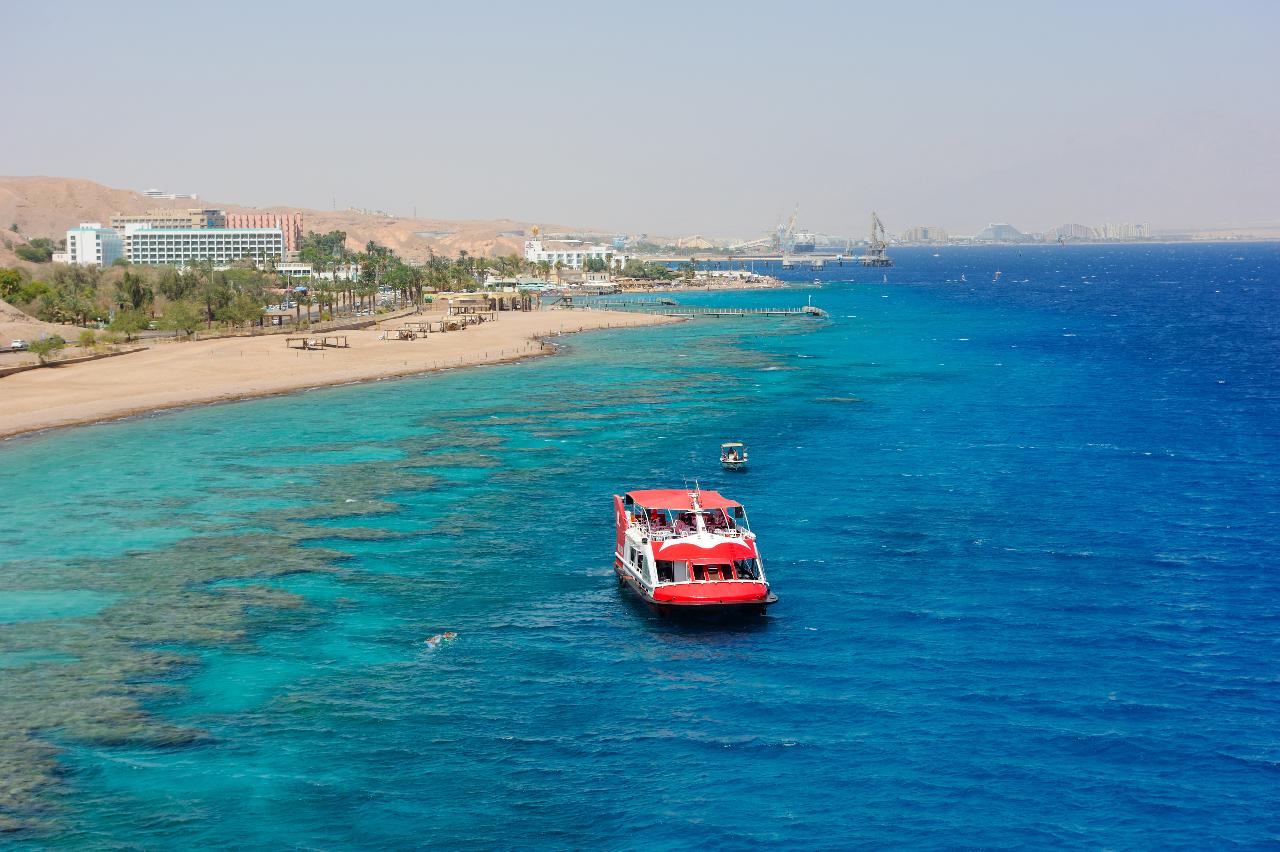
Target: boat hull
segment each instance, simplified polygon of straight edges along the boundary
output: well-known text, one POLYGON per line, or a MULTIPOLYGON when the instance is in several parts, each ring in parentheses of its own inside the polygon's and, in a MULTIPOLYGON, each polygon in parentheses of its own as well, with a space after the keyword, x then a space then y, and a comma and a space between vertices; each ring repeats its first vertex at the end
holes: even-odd
POLYGON ((621 586, 625 586, 643 602, 661 615, 694 616, 747 616, 762 615, 779 599, 764 583, 735 581, 680 583, 649 588, 643 585, 616 561, 614 567, 621 586))

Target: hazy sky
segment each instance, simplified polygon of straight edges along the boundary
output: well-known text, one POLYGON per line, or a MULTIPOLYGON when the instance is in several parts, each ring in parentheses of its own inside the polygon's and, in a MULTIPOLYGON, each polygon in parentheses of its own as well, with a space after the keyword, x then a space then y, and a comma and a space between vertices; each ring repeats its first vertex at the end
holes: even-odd
POLYGON ((825 232, 862 234, 874 208, 892 232, 926 223, 969 234, 995 220, 1036 231, 1063 222, 1149 222, 1155 227, 1280 222, 1280 2, 1109 2, 721 3, 391 2, 79 2, 6 4, 0 173, 75 176, 139 190, 155 186, 226 202, 365 207, 451 218, 515 218, 638 232, 756 235, 799 202, 801 226, 825 232))

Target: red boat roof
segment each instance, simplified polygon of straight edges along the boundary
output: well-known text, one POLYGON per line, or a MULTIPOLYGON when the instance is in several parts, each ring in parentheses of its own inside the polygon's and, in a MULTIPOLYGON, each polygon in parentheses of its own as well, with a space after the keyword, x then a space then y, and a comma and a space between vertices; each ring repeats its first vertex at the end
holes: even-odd
MULTIPOLYGON (((691 491, 675 489, 654 489, 628 492, 626 496, 644 508, 653 509, 692 510, 691 491)), ((723 497, 719 492, 712 490, 698 491, 700 505, 706 509, 739 507, 741 504, 723 497)))

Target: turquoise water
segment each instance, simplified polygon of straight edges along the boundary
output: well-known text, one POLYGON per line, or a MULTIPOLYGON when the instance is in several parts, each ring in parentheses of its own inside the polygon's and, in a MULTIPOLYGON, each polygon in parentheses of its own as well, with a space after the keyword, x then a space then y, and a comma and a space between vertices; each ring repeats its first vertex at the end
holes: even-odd
POLYGON ((0 518, 0 812, 16 842, 42 847, 711 847, 1255 847, 1280 843, 1280 686, 1277 682, 1280 449, 1280 252, 1274 246, 1226 246, 904 251, 890 273, 830 267, 820 288, 681 298, 692 303, 798 304, 812 294, 829 321, 702 320, 668 328, 578 335, 557 358, 184 411, 8 442, 0 450, 7 499, 0 518), (655 618, 618 591, 611 570, 613 492, 679 484, 689 477, 745 502, 780 603, 763 619, 740 625, 682 625, 655 618), (730 438, 749 443, 753 468, 740 476, 716 469, 717 444, 730 438), (422 640, 446 629, 461 636, 434 649, 422 640))

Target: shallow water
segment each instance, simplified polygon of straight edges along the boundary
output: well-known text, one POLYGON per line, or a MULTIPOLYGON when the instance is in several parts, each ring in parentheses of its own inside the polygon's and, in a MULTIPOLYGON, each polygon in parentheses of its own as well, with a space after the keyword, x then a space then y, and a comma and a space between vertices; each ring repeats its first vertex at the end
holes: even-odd
POLYGON ((1280 841, 1277 654, 1279 650, 1280 248, 1229 246, 905 250, 883 286, 881 270, 825 269, 820 289, 680 297, 694 304, 798 304, 811 293, 830 321, 702 320, 668 328, 581 335, 557 358, 185 411, 8 442, 0 450, 7 499, 0 516, 0 811, 17 841, 38 846, 554 847, 955 846, 1169 847, 1262 846, 1280 841), (780 604, 755 623, 707 628, 657 620, 617 591, 611 575, 612 493, 697 479, 746 503, 780 604), (748 442, 753 466, 738 476, 716 469, 716 446, 729 438, 748 442), (461 635, 432 649, 422 640, 446 629, 461 635))

